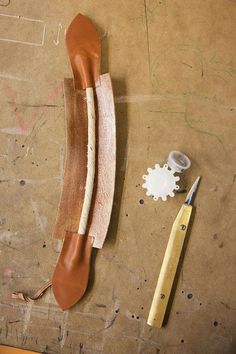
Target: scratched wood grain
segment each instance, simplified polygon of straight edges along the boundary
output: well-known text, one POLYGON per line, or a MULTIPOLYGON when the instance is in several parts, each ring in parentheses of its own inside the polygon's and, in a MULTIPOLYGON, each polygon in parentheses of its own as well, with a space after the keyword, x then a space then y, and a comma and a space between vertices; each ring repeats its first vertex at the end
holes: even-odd
POLYGON ((169 1, 165 0, 111 1, 106 0, 84 1, 71 0, 68 4, 60 0, 37 2, 1 0, 0 6, 0 45, 0 117, 0 283, 0 343, 51 354, 58 353, 108 354, 197 353, 219 354, 235 352, 236 341, 235 302, 235 249, 234 245, 236 197, 235 182, 236 151, 235 100, 235 0, 169 1), (34 304, 25 304, 11 300, 10 293, 15 290, 30 290, 49 279, 61 248, 51 237, 62 186, 65 151, 65 133, 62 79, 71 75, 64 43, 64 31, 72 19, 79 11, 95 21, 102 38, 102 72, 111 72, 116 102, 118 160, 115 198, 111 224, 104 248, 96 254, 89 290, 83 301, 69 311, 63 312, 57 306, 51 292, 34 304), (197 210, 167 327, 160 330, 147 326, 146 321, 172 223, 186 195, 180 194, 166 203, 156 202, 146 196, 141 187, 143 173, 157 162, 164 163, 171 149, 180 149, 191 157, 192 166, 186 177, 187 188, 198 174, 203 176, 196 202, 197 210))

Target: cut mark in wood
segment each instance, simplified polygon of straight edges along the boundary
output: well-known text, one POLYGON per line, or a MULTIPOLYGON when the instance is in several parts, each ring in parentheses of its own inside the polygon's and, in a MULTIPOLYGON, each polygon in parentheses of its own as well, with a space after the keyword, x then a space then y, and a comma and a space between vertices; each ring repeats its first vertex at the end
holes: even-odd
MULTIPOLYGON (((143 95, 139 94, 141 95, 120 96, 116 96, 114 99, 116 104, 125 103, 133 103, 140 102, 157 101, 162 100, 167 98, 172 99, 176 99, 177 96, 171 95, 143 95)), ((180 98, 182 97, 178 96, 179 99, 182 99, 180 98)))
POLYGON ((12 0, 1 0, 0 2, 0 6, 5 7, 9 6, 11 1, 12 0))
POLYGON ((25 310, 25 315, 23 321, 23 329, 22 333, 25 334, 26 332, 30 321, 31 315, 33 304, 34 303, 29 303, 25 310))
POLYGON ((0 73, 0 78, 5 79, 19 81, 26 82, 30 82, 33 80, 28 79, 15 76, 14 76, 10 74, 4 73, 0 73))
POLYGON ((39 227, 40 231, 43 232, 45 231, 47 223, 47 218, 44 216, 40 215, 39 210, 38 212, 38 207, 37 202, 33 201, 31 197, 31 204, 33 212, 34 213, 36 226, 39 227))
POLYGON ((1 18, 0 25, 0 41, 16 43, 25 45, 36 46, 42 46, 44 45, 46 29, 46 25, 44 21, 38 19, 34 19, 16 15, 11 15, 0 13, 1 18))
POLYGON ((30 135, 30 131, 23 131, 21 128, 17 127, 7 127, 5 128, 0 128, 0 133, 15 135, 21 135, 26 136, 30 135))
POLYGON ((58 28, 57 36, 56 40, 53 40, 53 42, 57 47, 59 43, 60 33, 62 29, 62 27, 61 23, 59 23, 58 28))
POLYGON ((149 33, 148 20, 147 5, 146 0, 144 0, 144 5, 145 15, 145 19, 146 33, 147 49, 148 53, 148 57, 149 71, 149 76, 151 76, 150 59, 150 48, 149 33))

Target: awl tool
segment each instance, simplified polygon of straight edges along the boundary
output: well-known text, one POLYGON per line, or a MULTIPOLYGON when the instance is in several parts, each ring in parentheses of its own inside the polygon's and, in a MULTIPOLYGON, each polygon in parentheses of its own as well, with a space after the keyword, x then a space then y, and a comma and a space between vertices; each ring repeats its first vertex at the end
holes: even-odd
POLYGON ((200 175, 194 183, 191 188, 187 196, 185 201, 180 210, 173 224, 163 261, 154 295, 149 314, 147 324, 161 328, 162 327, 173 284, 179 262, 182 250, 188 229, 192 212, 193 206, 194 197, 196 193, 200 179, 200 175))

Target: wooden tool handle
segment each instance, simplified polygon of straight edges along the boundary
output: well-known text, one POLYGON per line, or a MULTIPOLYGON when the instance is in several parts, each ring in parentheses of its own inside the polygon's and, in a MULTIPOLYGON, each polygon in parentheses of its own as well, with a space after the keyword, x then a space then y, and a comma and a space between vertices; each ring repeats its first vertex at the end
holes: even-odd
POLYGON ((187 231, 188 226, 192 210, 192 206, 184 204, 181 208, 179 212, 173 225, 167 246, 164 258, 158 280, 148 318, 147 324, 161 328, 162 326, 171 291, 175 276, 182 249, 187 231))
POLYGON ((95 171, 95 156, 96 150, 95 152, 96 145, 95 122, 95 111, 94 96, 94 92, 93 88, 86 88, 87 111, 88 113, 88 135, 87 158, 87 173, 85 189, 85 193, 81 216, 80 220, 78 233, 82 235, 86 234, 87 223, 92 199, 94 183, 95 171))

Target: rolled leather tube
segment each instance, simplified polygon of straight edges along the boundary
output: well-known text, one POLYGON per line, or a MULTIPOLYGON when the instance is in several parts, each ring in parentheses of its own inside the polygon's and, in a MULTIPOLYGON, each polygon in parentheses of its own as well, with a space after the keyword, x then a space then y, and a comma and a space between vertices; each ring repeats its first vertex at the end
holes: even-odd
POLYGON ((81 299, 84 294, 87 287, 89 275, 91 252, 94 238, 86 235, 80 235, 76 232, 67 231, 64 240, 62 248, 52 279, 52 287, 55 298, 62 310, 68 309, 81 299))

